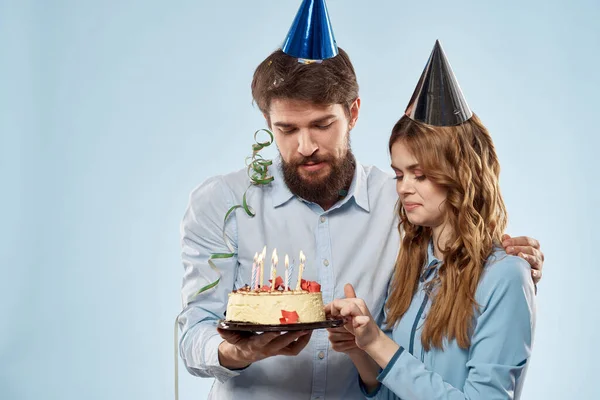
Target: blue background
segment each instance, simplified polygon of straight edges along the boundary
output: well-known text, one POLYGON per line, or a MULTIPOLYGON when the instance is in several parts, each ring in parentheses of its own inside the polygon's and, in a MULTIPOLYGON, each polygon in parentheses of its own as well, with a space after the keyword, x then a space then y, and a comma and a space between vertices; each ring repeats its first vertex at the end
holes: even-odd
MULTIPOLYGON (((301 1, 133 1, 21 1, 0 1, 0 270, 0 399, 168 399, 173 397, 173 321, 180 309, 179 287, 183 270, 179 258, 179 226, 191 189, 208 177, 242 168, 251 148, 253 131, 265 126, 260 112, 252 104, 249 86, 255 66, 282 43, 301 1)), ((539 291, 536 339, 523 399, 598 399, 597 336, 600 320, 597 303, 600 273, 592 258, 599 241, 598 137, 600 16, 599 1, 427 1, 417 2, 328 0, 329 12, 338 44, 348 51, 357 70, 363 104, 358 125, 352 132, 353 150, 361 162, 389 168, 386 144, 389 131, 404 110, 436 39, 441 41, 469 103, 492 132, 502 164, 501 184, 510 215, 509 233, 539 238, 547 259, 539 291)), ((181 400, 206 398, 212 380, 195 378, 182 371, 181 400)))

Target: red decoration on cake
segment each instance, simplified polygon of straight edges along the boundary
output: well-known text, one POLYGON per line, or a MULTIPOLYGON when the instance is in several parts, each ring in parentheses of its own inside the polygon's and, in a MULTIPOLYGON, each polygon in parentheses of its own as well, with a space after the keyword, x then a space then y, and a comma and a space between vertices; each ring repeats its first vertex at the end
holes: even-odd
POLYGON ((321 285, 314 281, 311 281, 309 287, 309 292, 317 292, 317 293, 321 291, 321 285))
POLYGON ((283 317, 279 319, 281 324, 290 324, 295 323, 298 321, 299 317, 296 311, 289 311, 281 310, 282 315, 283 317))
POLYGON ((301 282, 301 286, 302 290, 305 290, 311 292, 320 292, 321 290, 321 285, 315 281, 309 281, 302 279, 301 282))
MULTIPOLYGON (((317 293, 321 291, 321 285, 315 281, 310 281, 302 279, 301 282, 301 289, 310 292, 317 293)), ((285 286, 282 277, 277 276, 275 282, 274 290, 285 291, 285 286)), ((263 285, 258 291, 270 291, 272 286, 267 285, 263 285)), ((271 279, 267 281, 272 284, 272 280, 271 279)), ((291 290, 289 287, 287 291, 291 290)))
POLYGON ((308 290, 309 282, 303 279, 301 281, 301 286, 302 290, 308 290))
MULTIPOLYGON (((275 290, 284 290, 284 284, 283 279, 279 276, 277 276, 275 282, 275 287, 274 285, 275 290)), ((272 279, 270 279, 269 282, 272 283, 272 279)))

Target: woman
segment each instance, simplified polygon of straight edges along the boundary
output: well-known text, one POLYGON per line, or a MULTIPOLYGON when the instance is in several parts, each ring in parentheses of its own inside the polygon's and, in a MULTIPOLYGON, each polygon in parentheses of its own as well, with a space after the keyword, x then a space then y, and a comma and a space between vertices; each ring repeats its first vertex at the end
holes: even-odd
MULTIPOLYGON (((357 348, 347 351, 359 371, 362 388, 367 396, 385 399, 506 399, 519 398, 530 357, 535 320, 535 296, 528 263, 521 258, 507 255, 500 244, 506 224, 506 211, 498 185, 499 163, 490 135, 477 117, 469 109, 440 46, 437 42, 406 113, 393 128, 389 145, 399 198, 399 212, 402 243, 388 294, 385 325, 391 332, 382 332, 362 300, 354 298, 351 285, 346 286, 347 298, 335 300, 325 308, 330 315, 348 317, 347 330, 353 334, 357 348)), ((343 351, 351 348, 341 335, 331 334, 330 339, 335 350, 343 351)))

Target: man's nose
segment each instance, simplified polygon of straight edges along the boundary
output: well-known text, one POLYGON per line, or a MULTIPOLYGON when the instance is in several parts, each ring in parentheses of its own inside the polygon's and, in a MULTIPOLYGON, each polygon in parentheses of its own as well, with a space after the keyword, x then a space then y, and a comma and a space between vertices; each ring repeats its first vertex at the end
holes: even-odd
POLYGON ((305 157, 309 157, 315 153, 318 149, 318 144, 314 141, 310 132, 308 129, 299 131, 298 140, 298 151, 301 155, 305 157))

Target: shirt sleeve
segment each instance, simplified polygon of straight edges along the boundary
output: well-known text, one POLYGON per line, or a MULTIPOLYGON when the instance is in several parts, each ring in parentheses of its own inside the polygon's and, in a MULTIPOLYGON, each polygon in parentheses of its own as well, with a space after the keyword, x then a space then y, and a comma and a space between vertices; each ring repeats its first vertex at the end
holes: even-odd
MULTIPOLYGON (((181 254, 184 271, 182 286, 182 297, 183 309, 178 318, 181 335, 179 346, 180 355, 187 369, 191 374, 202 377, 213 377, 222 382, 239 375, 239 371, 230 370, 220 365, 218 357, 218 347, 223 340, 216 330, 217 321, 224 317, 228 296, 233 288, 238 268, 237 256, 212 260, 219 272, 215 271, 209 264, 209 257, 214 253, 231 253, 223 234, 224 218, 228 210, 234 203, 233 195, 221 177, 215 177, 206 181, 190 194, 190 200, 181 224, 181 254), (221 278, 219 283, 214 287, 196 296, 199 289, 221 278)), ((225 234, 234 251, 237 255, 237 231, 234 211, 229 218, 225 226, 225 234)))
POLYGON ((526 262, 516 257, 508 256, 503 260, 497 261, 484 276, 479 285, 476 298, 480 306, 471 340, 467 365, 468 375, 463 388, 454 387, 443 380, 442 376, 427 369, 423 363, 401 347, 378 377, 384 386, 372 397, 379 399, 396 399, 400 398, 404 400, 447 399, 457 400, 466 399, 506 400, 519 398, 526 369, 530 358, 535 322, 535 297, 533 284, 529 274, 530 269, 526 262))
MULTIPOLYGON (((396 396, 380 383, 378 385, 375 389, 369 391, 360 376, 358 374, 359 387, 362 393, 366 398, 371 399, 373 398, 381 400, 386 399, 394 399, 396 396)), ((385 324, 385 322, 387 319, 387 310, 385 306, 386 305, 391 292, 391 278, 388 284, 388 288, 385 299, 383 309, 378 320, 376 321, 381 330, 391 339, 393 339, 393 328, 385 324)), ((380 368, 379 372, 380 374, 382 370, 380 368)))

